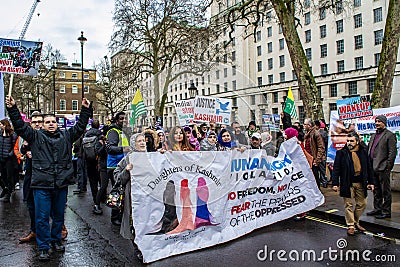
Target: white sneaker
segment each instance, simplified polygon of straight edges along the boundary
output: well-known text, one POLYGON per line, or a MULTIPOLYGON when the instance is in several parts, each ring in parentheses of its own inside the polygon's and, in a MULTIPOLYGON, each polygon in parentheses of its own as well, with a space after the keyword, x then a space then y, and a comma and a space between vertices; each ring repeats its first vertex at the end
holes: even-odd
POLYGON ((20 183, 18 183, 20 182, 16 183, 15 188, 15 190, 20 190, 20 183))

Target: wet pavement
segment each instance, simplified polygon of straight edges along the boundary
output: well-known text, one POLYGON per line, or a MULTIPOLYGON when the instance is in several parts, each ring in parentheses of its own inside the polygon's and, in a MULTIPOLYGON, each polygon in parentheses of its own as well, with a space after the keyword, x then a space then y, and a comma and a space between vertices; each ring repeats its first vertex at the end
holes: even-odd
MULTIPOLYGON (((153 266, 261 266, 377 266, 399 266, 400 258, 400 245, 395 243, 395 239, 378 237, 359 233, 352 237, 347 236, 344 220, 340 215, 343 210, 341 198, 330 191, 326 191, 326 204, 320 207, 318 211, 309 213, 307 220, 300 222, 295 222, 291 219, 262 228, 236 240, 205 249, 171 257, 149 264, 153 266), (259 260, 256 255, 267 246, 269 252, 273 250, 300 251, 312 249, 318 253, 324 249, 332 248, 338 249, 339 240, 345 244, 344 249, 372 250, 372 256, 377 255, 394 256, 396 261, 380 263, 375 262, 334 260, 325 257, 324 260, 295 262, 291 261, 283 262, 278 260, 275 253, 274 259, 259 260), (322 215, 336 216, 342 224, 319 219, 313 215, 322 215), (329 213, 333 208, 339 211, 329 213)), ((69 233, 67 239, 64 243, 66 247, 66 253, 53 253, 49 262, 43 263, 37 260, 35 244, 18 244, 18 238, 26 234, 29 228, 29 216, 25 204, 22 200, 22 191, 17 191, 10 204, 0 203, 0 259, 0 266, 128 266, 144 266, 134 256, 131 242, 122 238, 119 234, 119 228, 110 223, 110 209, 103 207, 104 214, 99 216, 92 213, 92 203, 90 191, 76 196, 72 192, 74 187, 70 187, 66 211, 65 222, 69 233)), ((387 227, 377 224, 382 222, 372 217, 365 216, 364 220, 377 220, 376 224, 370 223, 379 230, 386 231, 387 227)), ((399 223, 394 215, 391 220, 387 219, 382 220, 394 227, 399 223)))

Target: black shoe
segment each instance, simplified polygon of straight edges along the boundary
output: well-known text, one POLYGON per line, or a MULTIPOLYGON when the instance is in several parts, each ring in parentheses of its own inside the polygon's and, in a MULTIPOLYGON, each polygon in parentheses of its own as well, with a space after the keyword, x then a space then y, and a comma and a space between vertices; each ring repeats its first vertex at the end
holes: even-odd
POLYGON ((56 252, 64 252, 65 250, 65 246, 60 242, 62 241, 53 241, 51 244, 53 248, 56 252))
POLYGON ((120 226, 121 225, 121 221, 117 219, 115 220, 111 220, 112 224, 116 226, 120 226))
POLYGON ((5 197, 0 198, 0 201, 5 203, 9 203, 10 201, 11 195, 8 193, 7 193, 3 196, 5 197))
POLYGON ((103 213, 102 209, 99 205, 95 205, 93 208, 93 213, 99 215, 101 215, 103 213))
POLYGON ((367 212, 367 216, 373 216, 382 214, 381 211, 377 210, 372 210, 374 211, 367 212))
POLYGON ((376 219, 380 219, 391 218, 391 214, 380 214, 375 216, 376 219))
POLYGON ((40 250, 39 259, 41 261, 48 261, 50 260, 49 251, 47 250, 40 250))
POLYGON ((136 256, 141 263, 143 263, 143 256, 141 252, 140 251, 136 253, 136 256))
POLYGON ((327 188, 328 186, 328 184, 327 183, 323 183, 322 186, 323 188, 327 188))

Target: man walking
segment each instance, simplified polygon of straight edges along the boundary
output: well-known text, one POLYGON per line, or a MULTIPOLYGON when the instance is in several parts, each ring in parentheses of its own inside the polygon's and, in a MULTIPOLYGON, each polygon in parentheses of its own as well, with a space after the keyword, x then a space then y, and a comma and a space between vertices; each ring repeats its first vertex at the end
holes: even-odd
POLYGON ((347 135, 347 141, 346 146, 342 149, 337 151, 332 174, 332 190, 337 191, 340 185, 340 196, 344 198, 345 218, 348 229, 347 230, 348 235, 353 236, 355 232, 355 228, 359 231, 363 232, 366 230, 359 224, 359 220, 365 209, 367 202, 367 189, 374 190, 371 162, 365 145, 360 145, 360 138, 356 132, 352 132, 347 135), (353 198, 356 204, 353 210, 353 198))
POLYGON ((89 102, 86 98, 82 98, 82 106, 79 118, 74 127, 61 131, 58 127, 55 115, 44 115, 43 124, 43 128, 39 130, 35 130, 25 124, 21 117, 20 112, 16 106, 14 100, 11 96, 7 96, 6 99, 7 110, 15 128, 16 133, 22 137, 31 145, 32 159, 32 176, 31 187, 33 191, 35 206, 36 230, 36 240, 40 254, 38 259, 45 261, 49 260, 49 250, 51 245, 55 251, 62 252, 66 250, 61 241, 61 234, 64 221, 64 211, 67 198, 68 185, 73 183, 72 152, 72 145, 83 133, 88 122, 89 117, 92 113, 89 102), (52 219, 52 225, 50 229, 50 214, 52 219))
MULTIPOLYGON (((103 187, 107 188, 108 180, 110 180, 113 186, 115 184, 113 173, 119 162, 123 158, 126 153, 130 151, 129 141, 122 129, 125 118, 125 112, 118 112, 115 117, 115 123, 111 124, 106 136, 106 150, 108 155, 107 158, 107 185, 100 185, 104 191, 103 187)), ((111 223, 119 227, 121 224, 122 215, 120 211, 116 210, 111 210, 111 223)))
POLYGON ((375 118, 376 132, 371 137, 368 147, 369 156, 372 160, 375 183, 374 200, 374 210, 366 214, 370 216, 376 215, 374 217, 378 219, 391 218, 391 206, 392 200, 390 182, 390 173, 393 168, 395 159, 397 154, 397 140, 395 134, 394 134, 386 128, 387 124, 387 119, 385 115, 380 115, 375 118))
POLYGON ((323 139, 319 132, 316 130, 314 121, 309 118, 304 120, 304 129, 306 133, 305 137, 304 146, 306 151, 313 156, 312 171, 316 180, 318 187, 320 187, 319 170, 319 164, 326 159, 325 151, 325 147, 323 139))

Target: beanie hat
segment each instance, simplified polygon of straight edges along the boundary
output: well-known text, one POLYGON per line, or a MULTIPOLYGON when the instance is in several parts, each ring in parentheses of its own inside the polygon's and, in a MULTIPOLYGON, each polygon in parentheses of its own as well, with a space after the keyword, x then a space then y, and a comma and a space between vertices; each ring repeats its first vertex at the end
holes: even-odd
POLYGON ((298 131, 296 129, 289 127, 291 128, 287 128, 285 131, 285 135, 287 136, 287 139, 291 139, 293 137, 297 137, 298 135, 298 131))
POLYGON ((387 117, 383 115, 378 115, 380 116, 376 116, 375 120, 378 120, 385 124, 386 127, 387 125, 387 117))
POLYGON ((255 121, 250 121, 249 124, 250 127, 252 125, 256 127, 256 125, 255 121))

